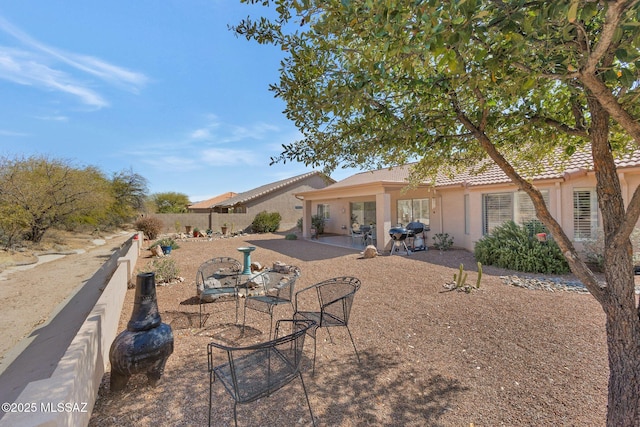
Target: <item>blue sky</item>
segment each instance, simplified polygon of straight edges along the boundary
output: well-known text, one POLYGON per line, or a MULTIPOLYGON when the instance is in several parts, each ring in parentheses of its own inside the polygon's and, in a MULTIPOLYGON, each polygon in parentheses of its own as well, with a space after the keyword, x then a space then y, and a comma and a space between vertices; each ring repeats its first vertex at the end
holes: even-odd
MULTIPOLYGON (((269 165, 269 158, 280 153, 281 145, 299 139, 298 131, 282 112, 286 105, 268 90, 268 84, 277 82, 281 50, 272 46, 262 46, 235 36, 227 27, 247 16, 260 14, 265 9, 231 0, 150 0, 95 2, 76 0, 0 0, 0 155, 13 157, 40 154, 68 160, 77 165, 96 165, 109 176, 114 172, 131 169, 148 180, 150 193, 172 191, 186 194, 195 202, 229 191, 243 192, 264 184, 311 171, 302 164, 269 165)), ((338 170, 331 176, 338 180, 358 171, 338 170)))

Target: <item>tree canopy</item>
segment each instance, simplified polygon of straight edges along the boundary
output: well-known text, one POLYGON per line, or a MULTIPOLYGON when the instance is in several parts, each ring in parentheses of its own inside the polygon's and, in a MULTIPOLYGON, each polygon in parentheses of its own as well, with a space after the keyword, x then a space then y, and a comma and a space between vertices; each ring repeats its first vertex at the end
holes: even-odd
POLYGON ((5 158, 0 160, 0 207, 8 216, 3 219, 3 229, 17 228, 28 241, 39 242, 47 230, 53 226, 80 222, 89 217, 99 217, 103 215, 105 205, 109 203, 108 183, 103 174, 94 167, 74 167, 68 162, 58 159, 52 159, 42 156, 12 159, 5 158))
POLYGON ((187 212, 187 208, 190 203, 188 196, 185 194, 177 192, 161 192, 159 193, 155 193, 150 196, 150 200, 155 208, 155 213, 180 213, 187 212))
POLYGON ((601 304, 607 316, 610 366, 608 425, 634 425, 640 418, 640 380, 629 383, 628 378, 640 378, 640 319, 635 297, 629 236, 640 216, 640 191, 636 189, 631 200, 624 201, 614 160, 640 144, 639 102, 640 32, 640 3, 636 1, 544 1, 328 0, 246 0, 242 2, 275 7, 277 18, 245 19, 233 28, 239 34, 259 42, 277 44, 288 54, 281 63, 280 80, 270 88, 287 103, 285 114, 296 124, 304 138, 286 146, 274 162, 294 160, 330 171, 340 166, 394 166, 414 160, 413 182, 432 179, 437 171, 453 173, 460 168, 480 165, 489 157, 532 199, 538 215, 556 239, 572 269, 601 304), (605 240, 605 281, 599 281, 578 255, 572 241, 549 212, 538 189, 529 180, 541 158, 569 156, 579 148, 592 151, 605 240))
POLYGON ((147 180, 142 176, 134 172, 130 169, 121 171, 113 174, 111 180, 111 190, 113 198, 113 202, 109 210, 109 214, 112 221, 115 225, 120 225, 125 222, 135 219, 136 215, 144 210, 146 198, 148 193, 147 180))
POLYGON ((67 160, 52 158, 46 156, 15 157, 5 157, 0 159, 0 242, 6 246, 11 246, 25 239, 36 243, 40 241, 51 227, 63 227, 71 229, 79 225, 88 225, 95 228, 117 226, 134 218, 140 210, 146 197, 146 180, 132 171, 123 171, 114 174, 111 181, 95 166, 78 166, 67 160))

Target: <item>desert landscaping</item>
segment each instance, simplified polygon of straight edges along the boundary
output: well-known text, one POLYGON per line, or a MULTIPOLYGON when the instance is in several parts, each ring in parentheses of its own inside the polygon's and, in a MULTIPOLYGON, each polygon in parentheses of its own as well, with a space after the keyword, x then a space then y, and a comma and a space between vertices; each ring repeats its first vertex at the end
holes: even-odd
MULTIPOLYGON (((462 262, 470 282, 475 283, 477 275, 472 254, 463 250, 415 252, 410 256, 379 256, 365 260, 359 251, 302 240, 285 240, 281 234, 262 234, 220 239, 184 239, 171 254, 185 280, 156 288, 161 319, 172 327, 175 346, 160 383, 155 388, 148 385, 145 375, 134 375, 122 392, 109 391, 109 372, 104 377, 90 422, 91 426, 146 426, 207 425, 209 378, 207 367, 207 344, 212 340, 237 346, 268 340, 269 315, 248 311, 245 332, 235 322, 235 303, 220 301, 204 305, 209 317, 203 328, 199 328, 195 276, 199 264, 216 256, 230 256, 242 261, 238 246, 256 246, 251 259, 268 267, 278 261, 299 267, 303 273, 295 285, 298 290, 333 276, 357 276, 363 283, 356 295, 349 325, 361 359, 359 364, 345 330, 332 331, 333 344, 324 330, 319 330, 316 374, 311 376, 312 340, 305 342, 304 378, 317 426, 384 425, 444 426, 605 425, 608 371, 603 311, 589 293, 553 289, 535 290, 509 285, 502 277, 515 272, 484 266, 480 289, 468 293, 445 289, 462 262)), ((300 383, 295 381, 272 396, 238 407, 239 425, 312 425, 300 383)), ((214 382, 212 411, 213 425, 233 425, 233 401, 219 382, 214 382)), ((124 330, 131 314, 135 289, 129 289, 121 317, 120 330, 124 330)), ((142 269, 152 260, 150 252, 141 254, 137 268, 142 269)), ((277 307, 276 316, 292 316, 289 306, 277 307)), ((226 356, 222 352, 216 356, 221 364, 226 356)), ((574 278, 569 274, 560 279, 571 282, 574 278)))

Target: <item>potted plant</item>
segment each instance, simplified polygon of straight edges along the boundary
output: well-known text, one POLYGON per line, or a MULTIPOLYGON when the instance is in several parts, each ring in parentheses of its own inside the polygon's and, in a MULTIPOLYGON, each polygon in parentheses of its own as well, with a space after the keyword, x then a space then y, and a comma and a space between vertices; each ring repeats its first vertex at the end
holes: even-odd
POLYGON ((223 235, 226 235, 228 230, 228 225, 225 221, 225 223, 223 223, 221 227, 221 231, 223 235))
POLYGON ((190 225, 186 225, 185 228, 186 234, 189 235, 191 234, 192 230, 192 226, 190 225))
POLYGON ((313 215, 311 219, 311 228, 316 230, 315 235, 318 236, 324 233, 324 229, 325 221, 323 216, 319 215, 313 215))
POLYGON ((200 233, 200 231, 198 227, 195 227, 193 230, 193 237, 199 237, 200 233))
POLYGON ((153 244, 150 248, 150 249, 156 246, 160 246, 162 250, 165 255, 169 255, 171 253, 172 249, 178 249, 179 247, 175 240, 174 239, 169 237, 165 237, 165 238, 159 240, 153 244))

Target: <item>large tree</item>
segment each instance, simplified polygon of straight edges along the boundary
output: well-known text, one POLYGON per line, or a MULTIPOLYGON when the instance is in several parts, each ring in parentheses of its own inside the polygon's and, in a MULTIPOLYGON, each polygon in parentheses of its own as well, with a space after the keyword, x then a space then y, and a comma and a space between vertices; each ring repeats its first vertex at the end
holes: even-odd
POLYGON ((605 311, 610 373, 607 424, 613 426, 640 426, 640 312, 635 294, 630 233, 637 224, 640 211, 640 189, 625 204, 614 159, 640 144, 638 68, 640 64, 640 9, 638 1, 524 1, 476 0, 456 1, 386 0, 241 0, 275 7, 276 18, 246 19, 233 28, 237 33, 259 42, 279 44, 286 53, 279 82, 271 89, 288 104, 285 112, 303 134, 302 140, 286 146, 277 161, 295 160, 331 170, 340 165, 364 165, 393 166, 417 158, 412 180, 430 179, 443 164, 451 169, 478 164, 489 156, 532 199, 538 216, 553 234, 575 274, 580 278, 605 311), (599 281, 578 255, 573 243, 550 213, 538 189, 527 178, 548 152, 571 154, 578 149, 591 150, 605 241, 604 261, 605 281, 599 281))
POLYGON ((104 206, 110 203, 109 182, 99 170, 92 166, 82 167, 75 166, 66 160, 49 158, 44 155, 18 158, 0 158, 0 212, 3 216, 0 226, 6 235, 8 229, 14 234, 19 229, 26 239, 36 243, 40 241, 51 227, 89 220, 94 222, 105 213, 104 206))
POLYGON ((182 213, 187 212, 187 208, 190 203, 188 196, 185 194, 177 192, 162 192, 160 193, 155 193, 150 196, 150 199, 155 208, 155 213, 182 213))
POLYGON ((147 179, 130 169, 118 172, 113 174, 110 184, 113 197, 113 202, 109 209, 110 222, 114 225, 120 225, 124 222, 133 220, 140 213, 144 211, 145 203, 148 191, 147 179))

